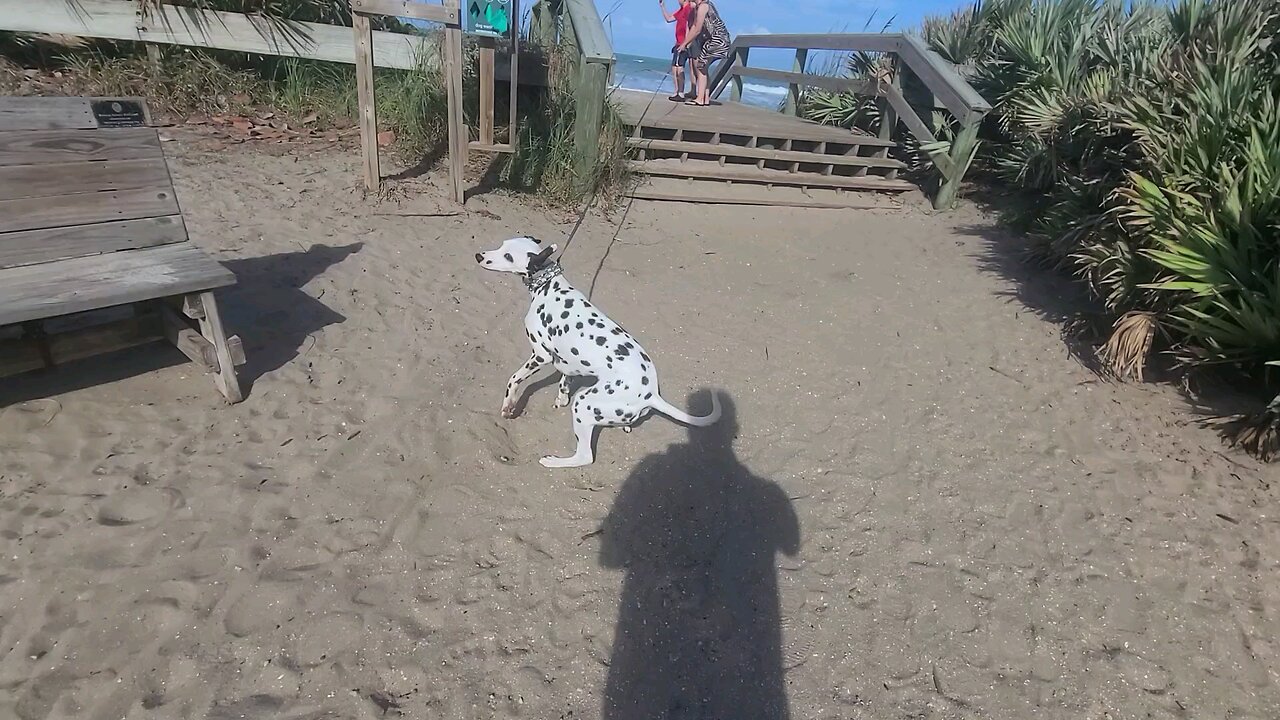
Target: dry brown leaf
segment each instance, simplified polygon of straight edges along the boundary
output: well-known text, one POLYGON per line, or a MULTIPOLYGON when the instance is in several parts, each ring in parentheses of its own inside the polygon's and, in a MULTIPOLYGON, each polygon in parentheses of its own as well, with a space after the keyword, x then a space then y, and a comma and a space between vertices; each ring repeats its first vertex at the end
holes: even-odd
POLYGON ((377 143, 379 147, 387 147, 394 143, 396 139, 396 135, 394 131, 387 131, 379 132, 376 137, 377 143))

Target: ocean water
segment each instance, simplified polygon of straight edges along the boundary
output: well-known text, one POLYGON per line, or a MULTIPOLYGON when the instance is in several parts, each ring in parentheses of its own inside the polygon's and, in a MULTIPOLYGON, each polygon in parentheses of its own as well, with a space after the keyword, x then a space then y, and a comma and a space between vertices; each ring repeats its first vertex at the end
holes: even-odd
MULTIPOLYGON (((613 82, 615 86, 627 89, 649 91, 658 91, 670 96, 672 89, 670 57, 659 58, 616 53, 613 82)), ((758 79, 744 81, 742 102, 775 110, 784 100, 788 90, 786 85, 758 79)), ((713 78, 719 63, 713 65, 711 73, 713 78)), ((728 98, 728 91, 721 97, 728 98)))

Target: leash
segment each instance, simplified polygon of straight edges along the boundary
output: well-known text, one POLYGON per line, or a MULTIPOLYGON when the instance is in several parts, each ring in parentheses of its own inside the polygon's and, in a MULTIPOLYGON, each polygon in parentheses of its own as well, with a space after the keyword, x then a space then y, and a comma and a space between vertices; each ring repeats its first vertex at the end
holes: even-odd
MULTIPOLYGON (((587 294, 589 300, 593 295, 594 287, 605 262, 617 240, 635 199, 633 195, 629 197, 619 222, 594 273, 587 294)), ((564 246, 555 258, 558 263, 564 257, 582 225, 590 208, 594 203, 597 191, 593 184, 591 195, 579 214, 578 218, 573 229, 566 240, 564 246)), ((641 119, 645 116, 660 92, 662 87, 671 74, 668 70, 660 81, 659 89, 654 91, 641 114, 641 119)))

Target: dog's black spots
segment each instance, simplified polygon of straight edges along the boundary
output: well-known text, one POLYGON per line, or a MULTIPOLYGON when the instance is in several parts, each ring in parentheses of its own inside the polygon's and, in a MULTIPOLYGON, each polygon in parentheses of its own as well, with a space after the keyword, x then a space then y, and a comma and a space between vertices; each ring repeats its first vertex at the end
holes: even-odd
POLYGON ((572 355, 576 356, 580 354, 579 350, 575 347, 570 349, 570 351, 572 355))
POLYGON ((643 399, 648 400, 652 398, 652 393, 646 393, 643 398, 643 399))
POLYGON ((573 299, 569 299, 565 301, 565 305, 563 305, 567 308, 572 308, 574 304, 575 301, 573 299))
POLYGON ((594 339, 597 345, 602 347, 606 344, 607 340, 604 336, 595 336, 594 339))
POLYGON ((641 366, 641 372, 643 373, 647 373, 648 367, 646 364, 642 363, 641 366))
POLYGON ((650 358, 648 357, 646 353, 642 351, 640 354, 642 359, 646 362, 651 362, 650 358))
POLYGON ((647 376, 642 376, 641 380, 641 384, 646 386, 649 384, 649 380, 647 376))
POLYGON ((581 359, 581 364, 585 367, 591 367, 591 363, 584 359, 582 361, 581 359))
POLYGON ((569 331, 569 327, 566 323, 566 325, 562 326, 561 333, 563 335, 567 335, 569 331))
POLYGON ((610 332, 614 335, 621 335, 623 331, 620 328, 616 327, 610 330, 610 332))
POLYGON ((582 322, 577 322, 576 325, 576 329, 581 329, 585 326, 582 322))
POLYGON ((606 394, 612 395, 616 391, 611 387, 610 387, 606 389, 606 394))
POLYGON ((622 417, 624 411, 620 408, 615 410, 615 412, 616 416, 621 417, 622 417))
POLYGON ((629 343, 626 345, 621 345, 617 346, 615 352, 619 358, 624 358, 630 355, 630 351, 627 346, 629 343))
POLYGON ((505 252, 504 257, 508 262, 512 262, 514 261, 512 256, 510 253, 506 253, 505 252))
POLYGON ((569 317, 570 313, 567 311, 563 311, 560 315, 560 319, 566 319, 569 317))
POLYGON ((631 341, 630 343, 629 341, 624 343, 626 348, 630 350, 635 348, 635 346, 631 341))

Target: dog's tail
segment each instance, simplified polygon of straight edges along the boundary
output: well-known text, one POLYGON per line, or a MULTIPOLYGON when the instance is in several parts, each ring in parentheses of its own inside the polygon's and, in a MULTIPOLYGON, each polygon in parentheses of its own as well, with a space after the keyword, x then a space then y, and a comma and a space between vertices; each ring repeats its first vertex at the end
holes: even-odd
POLYGON ((652 408, 665 415, 679 422, 698 427, 704 427, 712 425, 721 418, 722 408, 717 394, 712 392, 711 396, 713 408, 710 414, 703 416, 693 416, 674 406, 660 396, 655 394, 650 403, 652 408))

